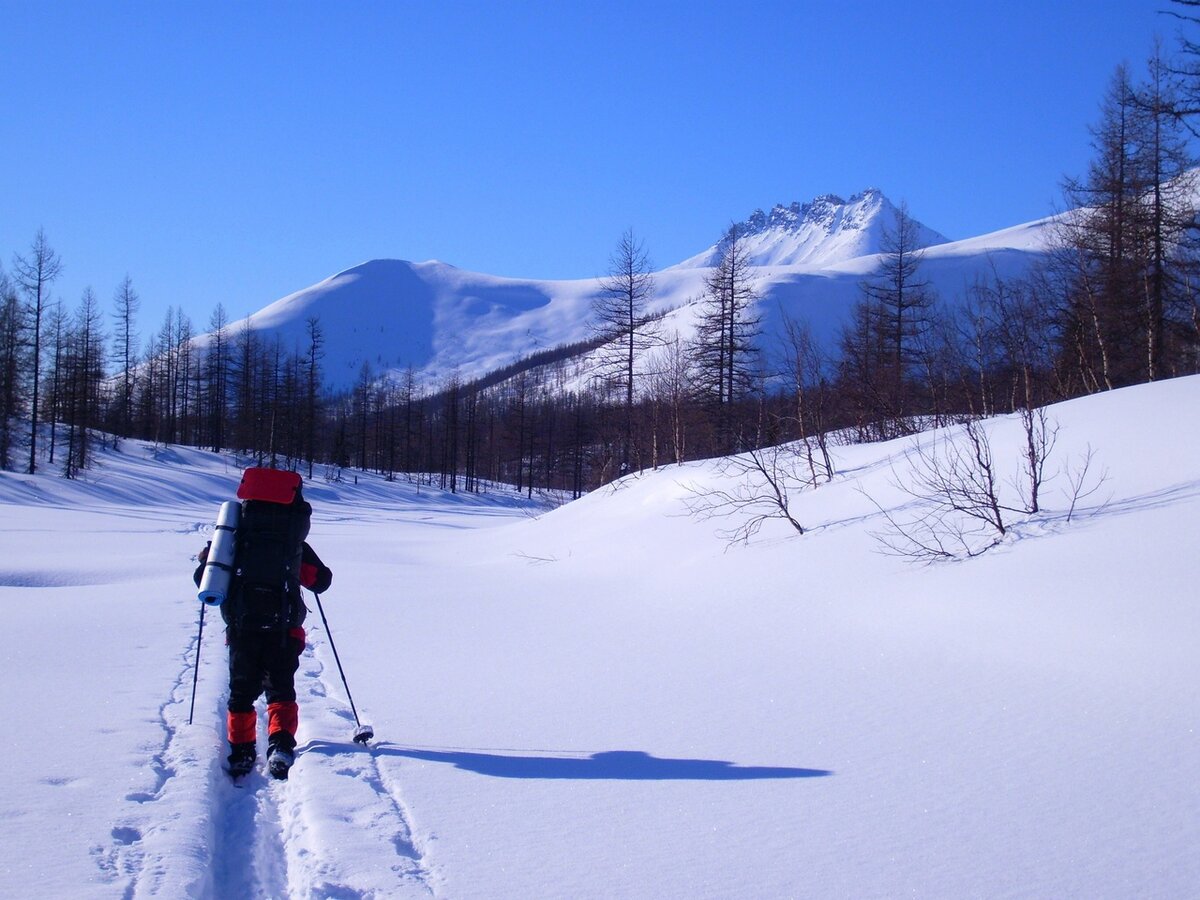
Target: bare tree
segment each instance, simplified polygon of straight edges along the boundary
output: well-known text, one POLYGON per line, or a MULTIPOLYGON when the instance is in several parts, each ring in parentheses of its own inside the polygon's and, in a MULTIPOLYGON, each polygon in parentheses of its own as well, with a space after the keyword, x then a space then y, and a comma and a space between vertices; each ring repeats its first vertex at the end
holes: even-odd
POLYGON ((753 360, 759 321, 751 310, 758 297, 755 287, 755 278, 745 240, 736 224, 728 229, 719 246, 717 262, 706 279, 693 355, 697 389, 701 397, 716 409, 719 452, 731 452, 736 444, 733 421, 733 405, 751 392, 754 382, 753 360))
MULTIPOLYGON (((1138 144, 1135 160, 1148 186, 1136 207, 1140 223, 1142 266, 1141 286, 1146 380, 1153 381, 1174 373, 1166 356, 1169 339, 1180 310, 1188 306, 1189 292, 1180 288, 1187 275, 1180 272, 1179 258, 1196 223, 1194 197, 1197 181, 1193 171, 1194 159, 1189 152, 1176 115, 1179 104, 1178 94, 1160 46, 1157 42, 1149 61, 1147 82, 1135 93, 1134 102, 1139 114, 1138 144)), ((1184 265, 1185 273, 1190 274, 1191 266, 1184 265)))
POLYGON ((192 388, 194 377, 194 372, 199 366, 194 347, 194 329, 190 317, 186 315, 180 306, 176 312, 174 333, 176 365, 176 376, 173 389, 178 399, 178 421, 175 440, 187 444, 193 441, 192 428, 195 417, 196 398, 192 388))
POLYGON ((1046 401, 1056 356, 1053 322, 1048 309, 1049 289, 1043 285, 1040 273, 1036 271, 1023 278, 1003 278, 994 270, 988 278, 979 280, 969 289, 966 301, 957 311, 956 322, 964 381, 963 395, 971 412, 986 417, 996 413, 1034 407, 1046 401))
POLYGON ((209 324, 211 339, 208 345, 205 362, 206 376, 206 388, 210 438, 212 449, 218 453, 227 446, 226 431, 229 398, 230 358, 228 323, 223 305, 218 303, 212 314, 209 324))
POLYGON ((793 512, 791 502, 793 493, 816 486, 814 482, 800 474, 798 466, 799 460, 794 445, 771 445, 722 459, 717 465, 717 471, 727 486, 718 488, 691 487, 686 504, 691 514, 702 520, 718 517, 732 519, 736 523, 730 528, 717 533, 731 545, 748 543, 768 521, 782 520, 802 536, 807 530, 793 512))
POLYGON ((648 312, 648 305, 654 295, 655 283, 650 262, 643 243, 638 240, 632 228, 624 232, 611 258, 608 274, 601 282, 601 289, 593 304, 593 332, 595 337, 604 342, 597 354, 600 379, 620 393, 624 414, 620 473, 624 474, 630 470, 633 438, 633 415, 638 355, 655 346, 658 340, 653 327, 654 319, 648 312))
POLYGON ((320 362, 324 355, 324 333, 317 316, 307 318, 306 329, 308 337, 308 347, 306 367, 305 415, 305 427, 306 451, 308 459, 308 477, 312 479, 313 469, 313 461, 316 454, 316 437, 319 391, 321 383, 320 370, 320 362))
POLYGON ((31 308, 32 348, 32 385, 30 447, 28 471, 31 475, 36 471, 39 412, 43 317, 48 303, 50 286, 61 274, 63 266, 60 258, 50 246, 43 229, 39 229, 27 256, 14 256, 14 271, 18 285, 25 291, 31 308))
POLYGON ((263 405, 262 361, 265 350, 261 336, 253 329, 247 315, 234 338, 230 364, 231 385, 234 413, 233 420, 234 426, 233 447, 247 451, 258 450, 258 461, 262 463, 261 442, 263 405))
POLYGON ((863 320, 859 325, 866 339, 858 351, 876 355, 871 364, 876 396, 884 404, 876 413, 897 422, 910 412, 907 381, 918 360, 924 334, 929 326, 933 297, 929 283, 918 277, 923 256, 918 223, 909 215, 906 203, 901 203, 894 228, 885 231, 881 241, 881 264, 875 276, 862 282, 859 317, 863 320))
POLYGON ((1178 360, 1195 351, 1195 335, 1190 325, 1197 254, 1191 236, 1195 231, 1194 180, 1189 171, 1193 162, 1178 128, 1178 105, 1164 60, 1157 51, 1149 65, 1149 81, 1135 86, 1124 66, 1117 69, 1102 106, 1100 122, 1092 129, 1094 156, 1084 179, 1067 181, 1063 190, 1071 213, 1060 220, 1053 257, 1064 349, 1073 355, 1083 389, 1091 391, 1161 378, 1179 371, 1178 360))
MULTIPOLYGON (((679 464, 686 460, 688 447, 686 413, 688 399, 692 389, 692 372, 689 358, 680 336, 675 332, 655 354, 650 366, 653 373, 651 391, 652 402, 664 412, 656 418, 656 422, 661 422, 672 462, 679 464)), ((660 444, 656 437, 655 445, 660 444)))
POLYGON ((928 441, 917 439, 909 456, 909 471, 902 475, 893 471, 893 484, 918 501, 917 511, 903 518, 875 502, 890 528, 877 534, 877 538, 886 549, 899 555, 922 561, 976 556, 1000 542, 1008 528, 999 499, 999 478, 986 432, 978 420, 970 419, 961 428, 961 440, 943 434, 928 441))
POLYGON ((67 371, 70 331, 69 317, 61 300, 57 300, 47 309, 48 317, 46 334, 49 339, 49 395, 45 404, 49 428, 48 462, 53 466, 56 456, 58 430, 55 426, 62 418, 64 388, 67 382, 67 371))
POLYGON ((114 293, 114 357, 121 372, 121 382, 117 404, 118 408, 119 433, 127 437, 132 434, 133 381, 134 377, 134 356, 138 338, 135 327, 135 318, 140 306, 140 298, 134 289, 131 277, 127 274, 114 293))
MULTIPOLYGON (((961 426, 915 440, 903 474, 893 469, 893 486, 916 501, 895 511, 870 498, 884 517, 888 527, 874 535, 886 551, 920 562, 968 558, 980 555, 1003 541, 1015 523, 1044 511, 1043 498, 1047 482, 1046 467, 1056 445, 1058 425, 1048 418, 1044 409, 1019 411, 1023 440, 1019 463, 1007 482, 1003 474, 1004 464, 995 457, 985 424, 976 418, 967 419, 961 426), (1015 499, 1003 489, 1006 483, 1015 491, 1015 499)), ((1106 475, 1094 479, 1089 471, 1095 455, 1090 451, 1078 466, 1064 465, 1062 472, 1070 483, 1068 522, 1080 499, 1095 491, 1106 475)))
POLYGON ((13 427, 26 401, 25 361, 27 350, 25 338, 24 317, 15 286, 0 268, 0 469, 8 469, 12 467, 13 427))
POLYGON ((784 338, 785 342, 784 363, 794 396, 794 420, 799 430, 800 448, 808 466, 811 482, 815 484, 822 480, 832 480, 834 468, 829 449, 829 422, 832 393, 830 378, 830 363, 807 322, 803 323, 784 317, 784 338))
POLYGON ((1121 65, 1115 72, 1102 106, 1100 122, 1092 129, 1094 156, 1084 180, 1068 179, 1063 188, 1068 206, 1073 212, 1061 218, 1054 238, 1053 255, 1062 301, 1060 315, 1066 344, 1074 354, 1084 390, 1111 389, 1126 381, 1121 349, 1136 345, 1134 318, 1125 299, 1136 294, 1137 278, 1132 254, 1136 241, 1132 204, 1145 186, 1136 181, 1132 137, 1135 125, 1134 91, 1127 68, 1121 65))
POLYGON ((75 478, 90 464, 92 447, 92 430, 100 420, 100 390, 104 378, 102 316, 97 298, 89 286, 84 292, 68 331, 64 379, 63 417, 67 426, 67 448, 63 471, 64 477, 75 478))
POLYGON ((863 442, 892 436, 888 421, 888 405, 883 389, 883 379, 880 374, 883 363, 883 355, 880 343, 880 331, 875 325, 878 319, 875 300, 863 295, 852 307, 849 320, 841 328, 839 339, 839 355, 836 365, 839 390, 852 410, 858 439, 863 442))
MULTIPOLYGON (((1196 122, 1200 115, 1200 43, 1181 30, 1178 39, 1182 58, 1173 63, 1170 70, 1178 85, 1178 93, 1174 115, 1190 132, 1194 137, 1200 135, 1196 122)), ((1175 8, 1161 11, 1193 29, 1200 25, 1200 0, 1170 0, 1175 8)))

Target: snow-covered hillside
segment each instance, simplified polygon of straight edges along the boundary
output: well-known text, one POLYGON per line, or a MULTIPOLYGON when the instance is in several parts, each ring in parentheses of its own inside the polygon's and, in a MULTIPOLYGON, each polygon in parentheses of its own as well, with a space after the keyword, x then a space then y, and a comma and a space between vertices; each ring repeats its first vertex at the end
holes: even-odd
MULTIPOLYGON (((290 781, 230 786, 221 770, 225 648, 210 616, 199 649, 192 559, 241 474, 235 462, 203 452, 127 442, 81 481, 0 472, 0 595, 4 618, 0 817, 0 897, 384 897, 511 898, 1040 897, 1193 897, 1200 880, 1200 653, 1196 524, 1200 511, 1200 378, 1192 377, 1076 400, 1050 410, 1061 429, 1051 470, 1092 447, 1109 480, 1067 524, 1060 480, 1050 484, 1043 513, 1017 524, 1003 545, 970 562, 921 567, 879 552, 880 511, 913 503, 897 486, 912 441, 837 448, 835 481, 791 498, 806 535, 773 521, 748 545, 731 547, 715 532, 734 523, 687 516, 694 490, 730 485, 715 462, 638 475, 549 513, 508 495, 458 496, 368 477, 307 486, 316 511, 310 540, 336 574, 323 602, 359 710, 378 736, 369 749, 352 744, 353 721, 326 631, 314 609, 300 672, 300 755, 290 781), (201 651, 195 725, 186 724, 196 652, 201 651)), ((1001 418, 986 424, 1005 478, 1018 466, 1020 424, 1001 418)))
MULTIPOLYGON (((318 318, 324 338, 324 373, 332 385, 344 388, 358 379, 365 363, 375 375, 412 368, 424 385, 436 385, 453 373, 470 380, 540 351, 586 340, 593 298, 600 292, 601 278, 564 281, 505 278, 462 270, 445 263, 374 259, 278 300, 249 318, 250 327, 282 338, 285 348, 303 353, 308 346, 308 320, 318 318)), ((859 293, 860 282, 879 268, 882 235, 894 226, 897 210, 880 191, 871 189, 846 201, 830 196, 754 214, 741 225, 757 268, 756 282, 765 349, 775 348, 784 314, 808 321, 817 337, 831 341, 859 293)), ((1044 251, 1047 220, 954 243, 918 222, 921 243, 930 246, 925 274, 945 297, 956 297, 983 277, 1023 272, 1044 251)), ((666 313, 665 328, 687 335, 693 330, 696 299, 703 294, 705 275, 717 252, 717 244, 696 256, 657 272, 652 312, 666 313)))

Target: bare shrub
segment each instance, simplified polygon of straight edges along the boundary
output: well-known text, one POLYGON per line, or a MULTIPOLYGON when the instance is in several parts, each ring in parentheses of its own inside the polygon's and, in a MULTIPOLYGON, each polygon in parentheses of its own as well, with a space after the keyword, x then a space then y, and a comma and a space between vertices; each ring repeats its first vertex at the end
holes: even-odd
POLYGON ((1058 476, 1065 478, 1066 522, 1070 522, 1081 500, 1096 492, 1108 475, 1092 471, 1095 453, 1090 447, 1081 460, 1066 463, 1055 475, 1047 476, 1048 465, 1056 445, 1059 427, 1041 408, 1020 410, 1023 439, 1018 471, 1007 481, 1013 492, 1002 492, 1000 469, 984 426, 979 419, 968 419, 959 429, 938 433, 927 439, 918 438, 907 458, 909 468, 902 476, 893 465, 893 485, 913 499, 898 510, 888 510, 872 498, 888 526, 874 535, 886 552, 921 562, 969 558, 982 554, 1003 541, 1015 524, 1045 511, 1043 501, 1047 485, 1058 476))
POLYGON ((721 461, 717 470, 730 486, 723 489, 691 488, 687 506, 691 514, 703 520, 716 517, 737 519, 737 524, 717 534, 731 545, 745 544, 758 533, 767 521, 784 520, 799 534, 806 534, 806 529, 793 513, 791 507, 791 493, 815 486, 815 480, 802 476, 800 469, 801 458, 793 445, 778 445, 753 450, 721 461))

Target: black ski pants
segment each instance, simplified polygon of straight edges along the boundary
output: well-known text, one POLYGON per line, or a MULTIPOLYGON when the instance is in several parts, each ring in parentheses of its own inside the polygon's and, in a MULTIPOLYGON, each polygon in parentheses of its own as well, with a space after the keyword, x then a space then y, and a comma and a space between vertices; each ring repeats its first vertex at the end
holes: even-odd
POLYGON ((241 630, 231 627, 226 630, 229 653, 230 690, 227 709, 234 713, 253 712, 256 699, 265 692, 268 704, 281 703, 294 703, 296 698, 294 677, 299 665, 299 657, 304 648, 304 640, 292 634, 276 631, 257 631, 241 630))

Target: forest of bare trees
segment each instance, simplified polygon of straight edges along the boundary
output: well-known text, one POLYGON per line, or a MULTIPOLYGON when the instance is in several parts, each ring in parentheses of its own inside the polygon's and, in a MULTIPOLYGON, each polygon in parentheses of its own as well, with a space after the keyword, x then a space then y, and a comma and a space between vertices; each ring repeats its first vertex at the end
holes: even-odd
MULTIPOLYGON (((1063 181, 1063 215, 1044 265, 1018 279, 991 275, 952 297, 938 297, 924 277, 916 224, 904 206, 882 246, 882 265, 860 285, 860 297, 834 346, 820 346, 804 321, 785 321, 778 370, 769 369, 758 332, 755 275, 736 227, 725 232, 703 296, 695 298, 698 326, 692 339, 669 333, 648 313, 655 285, 644 244, 629 230, 617 243, 595 307, 591 340, 544 353, 474 382, 453 377, 432 388, 419 386, 414 372, 377 374, 364 367, 352 389, 335 393, 325 387, 323 323, 310 318, 302 346, 287 346, 227 317, 220 304, 199 332, 183 310, 171 309, 156 329, 141 334, 139 294, 130 276, 115 287, 108 309, 89 287, 71 311, 52 292, 65 264, 42 230, 0 270, 0 468, 33 472, 49 467, 73 478, 89 465, 97 442, 133 438, 237 452, 259 464, 305 469, 309 477, 343 478, 358 470, 431 481, 451 490, 477 491, 492 483, 525 492, 550 488, 576 497, 629 471, 798 441, 813 482, 830 475, 830 440, 881 440, 950 421, 1033 408, 1055 400, 1200 371, 1200 223, 1197 218, 1193 145, 1200 116, 1200 49, 1183 39, 1174 57, 1156 46, 1140 78, 1122 66, 1113 74, 1091 131, 1092 159, 1086 172, 1063 181)), ((1193 29, 1200 6, 1185 0, 1175 11, 1193 29)))

